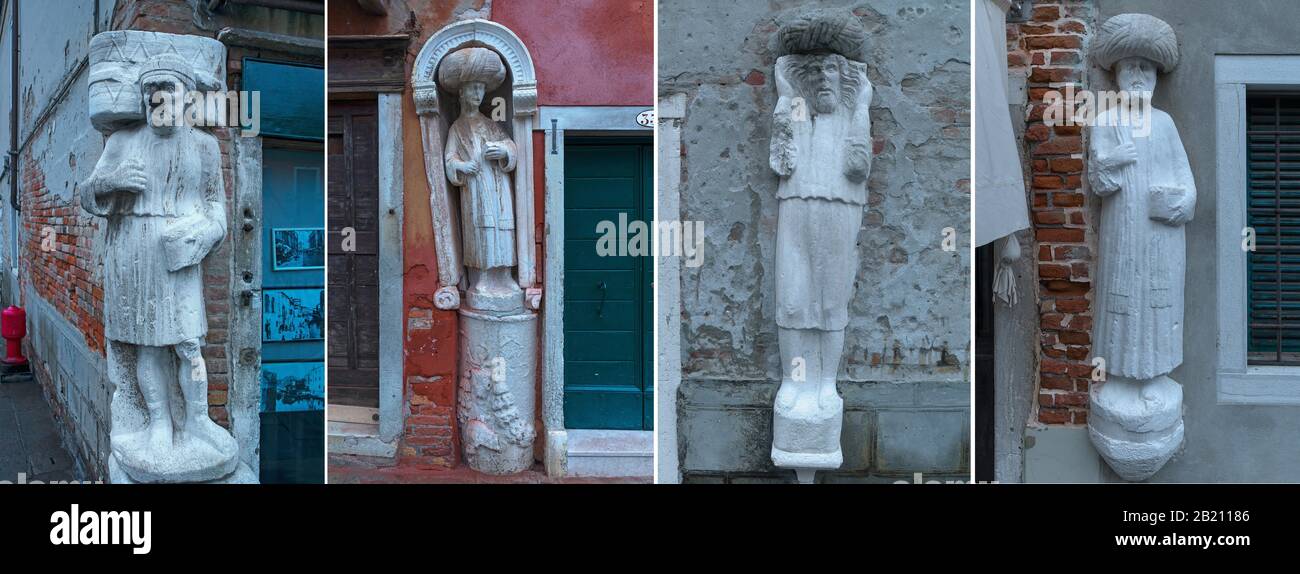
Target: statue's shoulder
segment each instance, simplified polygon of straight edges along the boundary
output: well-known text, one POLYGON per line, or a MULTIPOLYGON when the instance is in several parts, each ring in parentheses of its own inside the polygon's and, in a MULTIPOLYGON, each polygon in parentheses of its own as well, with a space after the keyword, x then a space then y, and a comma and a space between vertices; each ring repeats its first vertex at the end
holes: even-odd
MULTIPOLYGON (((191 128, 191 136, 197 148, 206 155, 213 153, 220 154, 220 146, 217 137, 204 129, 191 128)), ((235 130, 235 137, 240 137, 235 130)))

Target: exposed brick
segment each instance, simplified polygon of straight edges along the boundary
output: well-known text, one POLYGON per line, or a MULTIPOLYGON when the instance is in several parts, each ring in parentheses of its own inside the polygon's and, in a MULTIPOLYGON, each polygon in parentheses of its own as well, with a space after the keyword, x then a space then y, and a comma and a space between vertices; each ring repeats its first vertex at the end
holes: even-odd
POLYGON ((1049 242, 1057 242, 1072 243, 1084 241, 1085 234, 1083 229, 1046 228, 1036 230, 1036 237, 1038 241, 1049 242))
POLYGON ((1031 50, 1072 49, 1078 49, 1082 48, 1082 36, 1074 34, 1064 34, 1062 35, 1030 36, 1026 37, 1025 42, 1026 47, 1031 50))

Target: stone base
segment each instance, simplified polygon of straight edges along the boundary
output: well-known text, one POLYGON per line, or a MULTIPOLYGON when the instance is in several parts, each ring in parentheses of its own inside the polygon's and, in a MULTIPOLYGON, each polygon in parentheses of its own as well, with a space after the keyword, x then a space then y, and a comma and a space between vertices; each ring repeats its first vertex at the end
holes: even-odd
POLYGON ((1094 447, 1111 468, 1124 479, 1130 481, 1147 480, 1162 468, 1181 446, 1184 438, 1184 427, 1182 417, 1182 386, 1166 375, 1143 381, 1112 376, 1107 382, 1093 385, 1090 394, 1089 436, 1094 447))
MULTIPOLYGON (((230 474, 211 480, 199 482, 203 484, 259 484, 259 478, 248 465, 239 462, 230 474)), ((147 484, 133 479, 126 473, 115 455, 111 455, 108 463, 109 479, 110 484, 147 484)))
POLYGON ((460 424, 465 462, 474 470, 488 474, 499 475, 519 473, 531 468, 534 462, 536 384, 538 339, 536 314, 519 310, 512 313, 495 313, 462 308, 460 312, 460 373, 457 416, 460 424))
POLYGON ((197 433, 177 433, 177 442, 167 449, 154 449, 149 443, 147 430, 132 432, 116 433, 111 436, 112 457, 133 481, 148 483, 182 483, 205 482, 220 479, 233 473, 238 463, 238 444, 229 433, 217 434, 211 437, 202 436, 197 433))
MULTIPOLYGON (((790 406, 774 405, 773 441, 771 458, 774 465, 781 468, 794 468, 800 476, 801 483, 806 478, 811 479, 812 473, 806 471, 837 469, 843 464, 843 457, 840 440, 843 423, 843 399, 836 393, 830 394, 824 405, 818 395, 818 387, 814 385, 798 388, 793 402, 790 406)), ((784 380, 783 385, 800 384, 784 380)))

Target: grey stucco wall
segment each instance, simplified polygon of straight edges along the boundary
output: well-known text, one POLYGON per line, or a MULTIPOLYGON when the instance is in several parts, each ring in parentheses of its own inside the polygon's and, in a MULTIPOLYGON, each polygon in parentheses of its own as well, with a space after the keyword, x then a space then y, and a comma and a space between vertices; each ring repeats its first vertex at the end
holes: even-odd
MULTIPOLYGON (((861 254, 839 385, 847 404, 843 437, 845 464, 839 473, 818 473, 824 481, 890 481, 924 471, 927 478, 966 477, 969 471, 969 246, 969 5, 967 1, 816 2, 819 7, 839 7, 859 16, 869 33, 868 67, 875 90, 872 117, 876 155, 869 185, 870 199, 859 236, 861 254), (956 251, 941 249, 945 227, 956 232, 956 251)), ((773 308, 777 179, 768 166, 769 133, 776 90, 771 80, 776 32, 783 17, 811 3, 794 1, 670 2, 659 4, 659 97, 684 92, 688 102, 682 128, 681 219, 704 222, 703 262, 699 267, 682 266, 679 287, 682 310, 682 382, 678 397, 679 453, 684 481, 793 481, 793 473, 775 471, 770 462, 772 402, 780 377, 773 308)))
MULTIPOLYGON (((1170 375, 1184 386, 1185 448, 1150 480, 1158 482, 1293 482, 1300 471, 1300 459, 1289 446, 1300 429, 1300 406, 1242 406, 1217 404, 1216 375, 1217 305, 1245 303, 1216 300, 1216 144, 1214 76, 1215 54, 1300 54, 1300 36, 1296 32, 1296 22, 1300 22, 1300 4, 1286 1, 1220 2, 1213 0, 1184 0, 1177 2, 1150 0, 1098 0, 1097 22, 1124 12, 1148 13, 1168 22, 1177 33, 1182 57, 1174 72, 1159 76, 1153 106, 1168 112, 1177 125, 1193 171, 1198 194, 1195 218, 1187 227, 1187 277, 1185 306, 1184 363, 1170 375)), ((1110 86, 1110 75, 1094 67, 1089 71, 1092 86, 1110 86)), ((1120 480, 1107 470, 1107 480, 1120 480)))

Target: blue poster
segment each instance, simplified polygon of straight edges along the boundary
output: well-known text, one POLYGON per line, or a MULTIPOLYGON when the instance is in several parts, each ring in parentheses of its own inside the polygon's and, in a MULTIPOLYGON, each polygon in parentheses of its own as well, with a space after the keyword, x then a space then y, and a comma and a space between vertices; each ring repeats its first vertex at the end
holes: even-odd
POLYGON ((262 313, 263 325, 262 341, 267 342, 323 340, 324 310, 324 288, 308 288, 306 289, 272 289, 264 291, 262 313))
POLYGON ((287 362, 285 363, 263 363, 261 371, 261 391, 262 395, 261 408, 263 412, 278 412, 324 410, 324 362, 287 362))

